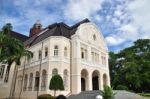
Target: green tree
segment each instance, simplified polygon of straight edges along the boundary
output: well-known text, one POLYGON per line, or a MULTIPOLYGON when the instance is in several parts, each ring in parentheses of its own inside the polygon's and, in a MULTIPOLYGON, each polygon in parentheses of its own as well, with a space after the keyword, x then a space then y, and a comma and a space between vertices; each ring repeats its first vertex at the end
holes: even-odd
POLYGON ((54 96, 56 96, 56 91, 59 90, 64 90, 64 87, 62 77, 59 75, 54 75, 51 79, 49 88, 50 90, 54 90, 54 96))
POLYGON ((102 92, 103 99, 113 99, 115 97, 115 93, 113 93, 113 91, 111 87, 104 85, 104 90, 102 92))
POLYGON ((113 86, 115 90, 119 84, 120 85, 127 87, 130 90, 136 92, 150 92, 150 84, 149 86, 150 80, 149 76, 150 74, 150 60, 149 62, 150 56, 150 39, 140 39, 136 41, 135 41, 133 46, 126 48, 117 53, 112 53, 114 52, 109 53, 110 57, 109 60, 110 70, 110 74, 112 83, 112 87, 113 86))
POLYGON ((3 27, 1 32, 0 33, 0 62, 5 62, 8 64, 7 71, 9 76, 9 74, 10 68, 13 62, 15 62, 15 68, 13 77, 12 86, 11 88, 9 97, 13 97, 14 92, 16 83, 16 79, 18 70, 18 66, 16 65, 20 65, 20 58, 25 56, 25 57, 29 58, 32 57, 33 53, 25 49, 23 42, 22 42, 19 40, 11 36, 10 37, 10 33, 12 29, 12 27, 10 23, 9 23, 4 26, 3 27))

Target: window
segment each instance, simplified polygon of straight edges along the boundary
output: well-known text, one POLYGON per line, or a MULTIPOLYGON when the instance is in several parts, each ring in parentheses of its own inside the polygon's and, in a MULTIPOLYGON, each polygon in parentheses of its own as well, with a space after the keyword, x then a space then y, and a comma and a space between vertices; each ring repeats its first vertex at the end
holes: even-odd
POLYGON ((49 56, 48 55, 48 49, 49 48, 45 47, 45 57, 49 56))
POLYGON ((34 89, 35 91, 39 90, 39 87, 40 75, 38 71, 36 72, 35 81, 34 89))
POLYGON ((58 47, 57 44, 54 48, 54 56, 58 56, 58 47))
POLYGON ((99 63, 99 54, 96 52, 91 52, 92 58, 93 63, 94 62, 99 63))
POLYGON ((81 48, 81 58, 83 59, 87 59, 87 50, 83 48, 81 48))
POLYGON ((29 84, 29 88, 28 86, 30 92, 32 89, 33 77, 33 73, 30 73, 29 84))
POLYGON ((104 65, 106 65, 106 57, 105 56, 101 56, 103 66, 104 65))
POLYGON ((55 67, 52 71, 52 76, 59 74, 58 73, 58 71, 55 67))
POLYGON ((68 82, 68 73, 67 69, 65 69, 63 75, 63 81, 65 89, 67 88, 68 82))
POLYGON ((96 35, 94 33, 93 38, 94 42, 96 39, 96 35))
POLYGON ((0 79, 4 79, 3 78, 5 67, 5 65, 3 63, 0 67, 0 79))
POLYGON ((39 50, 38 55, 38 59, 41 59, 42 57, 42 52, 43 51, 39 50))
POLYGON ((65 47, 64 50, 64 56, 67 57, 67 47, 65 47))
POLYGON ((24 78, 24 84, 23 91, 26 91, 27 89, 27 85, 28 75, 26 74, 24 78))
POLYGON ((84 59, 84 52, 81 52, 81 58, 84 59))
POLYGON ((42 79, 41 86, 41 90, 46 90, 46 70, 43 70, 42 73, 42 79))

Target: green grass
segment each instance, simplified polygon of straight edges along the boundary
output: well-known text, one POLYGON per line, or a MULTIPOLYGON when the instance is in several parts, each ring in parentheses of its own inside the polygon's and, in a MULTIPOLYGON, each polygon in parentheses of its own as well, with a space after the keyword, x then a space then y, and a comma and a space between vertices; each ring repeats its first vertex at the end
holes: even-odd
POLYGON ((149 99, 150 99, 150 93, 140 93, 138 94, 145 97, 149 97, 149 99))

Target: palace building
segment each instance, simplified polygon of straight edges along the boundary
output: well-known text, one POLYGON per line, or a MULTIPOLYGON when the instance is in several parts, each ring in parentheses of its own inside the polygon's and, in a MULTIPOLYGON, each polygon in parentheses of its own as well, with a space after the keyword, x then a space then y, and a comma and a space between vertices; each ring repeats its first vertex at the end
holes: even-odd
POLYGON ((33 56, 30 60, 25 57, 21 58, 21 65, 18 66, 17 72, 14 73, 15 62, 13 63, 10 69, 10 73, 7 72, 7 64, 1 63, 0 66, 0 98, 7 98, 11 96, 11 95, 16 98, 20 97, 26 99, 36 99, 37 96, 41 94, 49 94, 53 95, 54 91, 49 89, 50 80, 53 75, 59 74, 63 79, 64 86, 65 90, 61 91, 57 91, 57 95, 62 94, 68 96, 72 94, 77 94, 82 91, 99 90, 103 90, 103 85, 110 85, 110 81, 108 61, 108 51, 107 46, 101 31, 99 29, 95 24, 91 22, 87 19, 86 19, 72 26, 69 26, 63 23, 55 23, 46 27, 47 28, 42 28, 41 22, 36 22, 30 30, 30 34, 29 37, 13 32, 11 35, 21 40, 29 51, 33 52, 33 56), (13 77, 16 73, 16 78, 13 77))

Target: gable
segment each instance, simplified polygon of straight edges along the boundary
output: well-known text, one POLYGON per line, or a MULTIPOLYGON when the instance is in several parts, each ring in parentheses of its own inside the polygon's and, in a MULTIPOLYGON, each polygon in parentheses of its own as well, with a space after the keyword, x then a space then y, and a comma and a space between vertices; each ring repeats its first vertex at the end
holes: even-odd
POLYGON ((100 47, 102 49, 108 50, 107 49, 107 48, 105 40, 101 32, 96 25, 90 22, 88 23, 84 23, 79 26, 75 34, 78 35, 81 40, 88 43, 88 44, 92 44, 92 45, 100 47))

